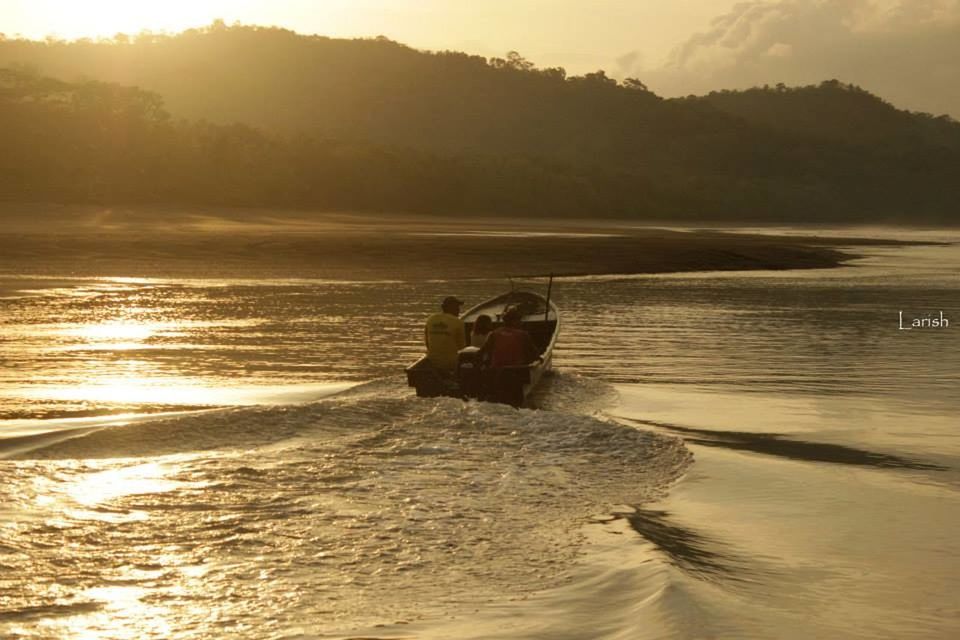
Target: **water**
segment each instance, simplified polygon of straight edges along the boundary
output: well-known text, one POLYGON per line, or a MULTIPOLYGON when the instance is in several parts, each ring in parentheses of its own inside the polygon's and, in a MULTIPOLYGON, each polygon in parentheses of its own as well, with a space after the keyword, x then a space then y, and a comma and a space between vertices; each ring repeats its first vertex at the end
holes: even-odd
POLYGON ((0 276, 0 479, 0 637, 194 638, 229 637, 534 638, 953 638, 960 632, 960 548, 954 529, 960 521, 960 395, 960 251, 955 245, 870 249, 866 258, 838 270, 579 278, 554 285, 564 322, 554 375, 535 400, 541 411, 412 396, 398 372, 421 352, 420 324, 444 294, 475 302, 503 291, 503 282, 483 279, 449 282, 291 280, 103 278, 41 274, 0 276), (900 310, 907 315, 942 311, 954 327, 899 331, 900 310))

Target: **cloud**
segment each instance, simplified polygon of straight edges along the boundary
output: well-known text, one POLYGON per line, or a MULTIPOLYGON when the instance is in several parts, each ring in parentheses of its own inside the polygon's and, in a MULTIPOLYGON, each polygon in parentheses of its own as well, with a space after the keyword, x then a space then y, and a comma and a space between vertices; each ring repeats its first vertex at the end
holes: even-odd
POLYGON ((632 71, 643 66, 642 60, 643 60, 642 54, 638 51, 632 51, 617 58, 616 62, 618 74, 624 76, 629 76, 632 71))
POLYGON ((694 35, 674 50, 666 64, 657 70, 621 64, 621 75, 637 75, 655 91, 666 96, 699 94, 722 88, 732 89, 783 82, 789 85, 810 84, 834 78, 864 87, 902 108, 948 114, 960 120, 960 0, 755 0, 737 4, 729 12, 715 19, 708 30, 694 35))

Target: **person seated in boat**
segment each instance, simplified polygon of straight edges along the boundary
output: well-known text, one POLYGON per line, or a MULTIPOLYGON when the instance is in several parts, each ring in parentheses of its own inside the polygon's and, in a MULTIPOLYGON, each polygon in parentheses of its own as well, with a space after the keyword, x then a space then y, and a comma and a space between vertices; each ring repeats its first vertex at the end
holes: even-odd
POLYGON ((510 366, 527 365, 538 359, 539 353, 529 333, 522 328, 522 311, 516 306, 507 308, 502 317, 504 325, 490 333, 481 350, 481 358, 489 363, 490 367, 495 369, 510 366))
POLYGON ((483 347, 493 329, 493 322, 491 317, 485 314, 481 314, 477 318, 472 328, 470 345, 479 348, 483 347))
POLYGON ((425 327, 425 340, 427 351, 427 357, 437 370, 451 375, 455 374, 458 361, 458 351, 466 346, 466 335, 464 323, 459 318, 460 310, 463 302, 454 296, 447 296, 441 304, 441 311, 432 315, 427 319, 425 327))

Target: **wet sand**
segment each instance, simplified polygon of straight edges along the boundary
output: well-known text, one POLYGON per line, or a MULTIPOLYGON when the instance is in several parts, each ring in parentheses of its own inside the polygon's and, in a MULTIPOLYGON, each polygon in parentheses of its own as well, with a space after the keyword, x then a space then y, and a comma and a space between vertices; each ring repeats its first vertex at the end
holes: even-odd
POLYGON ((396 215, 324 214, 302 212, 131 210, 6 205, 0 212, 0 271, 44 275, 155 277, 320 278, 342 280, 487 278, 554 274, 563 276, 729 270, 833 268, 857 256, 848 248, 858 245, 899 244, 871 239, 753 235, 643 227, 624 221, 464 219, 453 220, 396 215))

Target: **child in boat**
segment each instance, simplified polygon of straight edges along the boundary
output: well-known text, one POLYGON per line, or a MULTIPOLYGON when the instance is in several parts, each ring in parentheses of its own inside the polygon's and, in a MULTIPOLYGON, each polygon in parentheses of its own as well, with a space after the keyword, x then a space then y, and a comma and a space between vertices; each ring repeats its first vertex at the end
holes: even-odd
POLYGON ((493 328, 492 318, 488 315, 483 314, 478 316, 474 324, 471 334, 471 346, 480 348, 483 347, 493 328))

